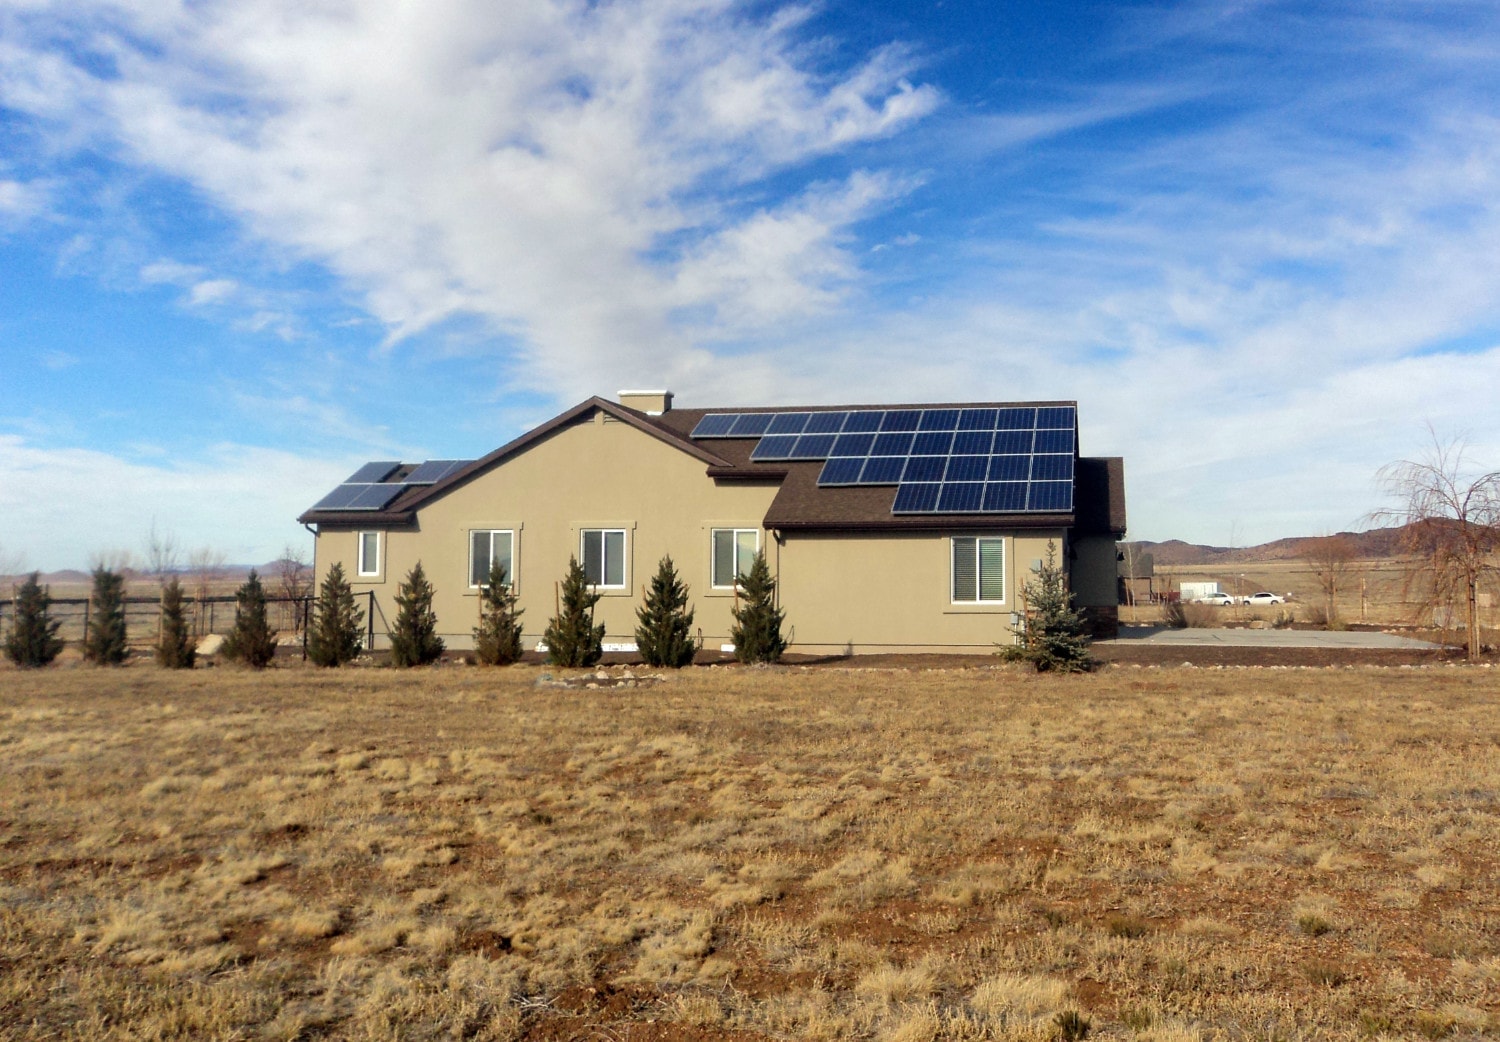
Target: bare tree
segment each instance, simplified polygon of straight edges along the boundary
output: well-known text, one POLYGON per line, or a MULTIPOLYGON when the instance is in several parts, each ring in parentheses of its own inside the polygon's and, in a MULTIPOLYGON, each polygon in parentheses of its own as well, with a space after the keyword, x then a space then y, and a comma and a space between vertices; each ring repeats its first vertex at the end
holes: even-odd
POLYGON ((1357 548, 1354 542, 1347 534, 1321 536, 1310 540, 1303 547, 1303 557, 1313 570, 1318 580, 1325 599, 1327 623, 1332 626, 1338 622, 1337 596, 1339 591, 1351 578, 1356 569, 1357 548))
POLYGON ((177 571, 181 558, 180 548, 175 533, 159 531, 154 516, 144 546, 147 569, 163 587, 169 576, 177 571))
POLYGON ((1446 610, 1453 615, 1462 604, 1467 632, 1467 649, 1470 662, 1480 657, 1481 643, 1478 609, 1478 588, 1481 577, 1495 569, 1494 555, 1500 547, 1500 472, 1477 473, 1465 458, 1467 444, 1461 437, 1443 441, 1430 426, 1431 443, 1419 458, 1392 463, 1379 471, 1379 482, 1398 505, 1372 514, 1380 522, 1401 527, 1401 543, 1408 555, 1407 590, 1428 615, 1446 610))
POLYGON ((295 603, 311 595, 313 586, 312 570, 304 550, 287 543, 275 565, 275 579, 277 591, 281 596, 292 603, 288 607, 292 613, 294 634, 300 630, 302 619, 295 603))
POLYGON ((25 571, 25 555, 18 551, 8 550, 0 544, 0 580, 15 580, 20 579, 25 571))
POLYGON ((202 634, 206 629, 206 617, 204 613, 204 602, 211 593, 213 584, 222 579, 227 556, 223 551, 205 546, 193 550, 189 555, 189 569, 192 579, 192 586, 195 604, 195 631, 202 634))

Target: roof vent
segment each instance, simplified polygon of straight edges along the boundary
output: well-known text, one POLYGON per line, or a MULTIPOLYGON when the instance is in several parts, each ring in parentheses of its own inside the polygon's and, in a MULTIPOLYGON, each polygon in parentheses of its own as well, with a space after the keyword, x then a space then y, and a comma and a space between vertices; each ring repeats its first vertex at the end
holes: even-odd
POLYGON ((661 415, 670 410, 673 394, 667 390, 620 390, 617 395, 621 405, 655 416, 661 415))

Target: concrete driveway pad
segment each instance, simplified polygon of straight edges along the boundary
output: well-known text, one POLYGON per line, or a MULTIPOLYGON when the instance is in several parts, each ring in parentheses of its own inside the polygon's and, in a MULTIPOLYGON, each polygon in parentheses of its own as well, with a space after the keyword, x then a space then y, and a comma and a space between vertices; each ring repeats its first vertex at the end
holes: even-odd
POLYGON ((1145 644, 1159 646, 1203 646, 1293 648, 1329 648, 1383 650, 1435 650, 1443 645, 1382 632, 1252 629, 1245 628, 1223 629, 1194 628, 1180 629, 1145 627, 1121 627, 1119 639, 1096 642, 1103 644, 1145 644))

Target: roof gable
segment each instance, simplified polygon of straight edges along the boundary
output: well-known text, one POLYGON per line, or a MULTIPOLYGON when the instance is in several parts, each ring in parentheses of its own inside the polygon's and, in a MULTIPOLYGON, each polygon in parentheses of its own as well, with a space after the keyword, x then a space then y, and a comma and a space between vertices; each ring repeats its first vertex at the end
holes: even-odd
POLYGON ((605 399, 594 396, 428 486, 408 489, 400 494, 379 511, 324 510, 310 509, 299 517, 300 523, 407 523, 421 507, 464 485, 518 455, 554 433, 599 411, 700 461, 710 468, 732 466, 731 462, 668 427, 654 423, 643 414, 605 399))

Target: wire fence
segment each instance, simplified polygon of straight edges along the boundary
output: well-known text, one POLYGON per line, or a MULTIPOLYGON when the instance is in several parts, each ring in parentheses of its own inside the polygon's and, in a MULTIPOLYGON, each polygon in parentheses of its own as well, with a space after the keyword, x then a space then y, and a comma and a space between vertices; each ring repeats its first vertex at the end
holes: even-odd
MULTIPOLYGON (((201 597, 184 596, 183 609, 193 636, 226 635, 233 626, 237 612, 237 598, 233 595, 212 595, 201 597)), ((308 624, 311 619, 313 596, 267 597, 267 622, 283 642, 289 637, 298 638, 305 656, 308 624)), ((160 598, 155 596, 128 596, 123 599, 128 643, 135 648, 153 647, 160 639, 162 610, 160 598)), ((57 634, 67 644, 82 644, 94 609, 89 597, 51 598, 49 608, 50 617, 62 623, 57 634)), ((0 599, 0 637, 8 636, 15 621, 15 599, 0 599)), ((360 599, 368 599, 366 647, 373 645, 375 617, 374 592, 355 595, 360 599)))

